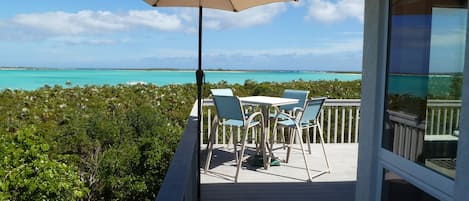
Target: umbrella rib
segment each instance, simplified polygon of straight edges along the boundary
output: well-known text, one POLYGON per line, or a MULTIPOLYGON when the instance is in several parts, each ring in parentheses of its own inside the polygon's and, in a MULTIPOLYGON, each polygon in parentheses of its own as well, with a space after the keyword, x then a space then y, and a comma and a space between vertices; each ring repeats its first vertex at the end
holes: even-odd
POLYGON ((238 11, 235 7, 232 0, 229 0, 230 3, 233 8, 234 13, 235 12, 239 12, 238 11))
POLYGON ((158 4, 160 0, 156 0, 154 4, 151 6, 157 7, 157 3, 158 4))

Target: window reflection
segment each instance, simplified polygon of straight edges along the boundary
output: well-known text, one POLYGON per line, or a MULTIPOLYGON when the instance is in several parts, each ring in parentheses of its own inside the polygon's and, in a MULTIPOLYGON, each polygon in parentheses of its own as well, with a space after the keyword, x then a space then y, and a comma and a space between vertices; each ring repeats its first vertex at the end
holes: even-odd
POLYGON ((407 159, 427 167, 449 177, 454 178, 461 103, 462 72, 464 61, 467 9, 467 2, 450 0, 442 1, 412 0, 392 0, 389 34, 386 92, 386 102, 385 123, 383 135, 383 147, 407 159))

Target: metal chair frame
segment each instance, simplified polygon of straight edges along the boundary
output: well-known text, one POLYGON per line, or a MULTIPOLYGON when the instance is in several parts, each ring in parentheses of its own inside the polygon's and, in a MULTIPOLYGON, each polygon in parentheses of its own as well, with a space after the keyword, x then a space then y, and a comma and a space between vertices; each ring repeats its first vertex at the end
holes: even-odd
POLYGON ((217 130, 219 125, 224 124, 229 126, 233 126, 240 127, 244 128, 244 136, 242 137, 241 152, 238 156, 237 143, 232 133, 233 140, 235 160, 237 164, 237 168, 235 176, 235 183, 239 182, 238 181, 239 171, 241 168, 245 150, 246 146, 246 141, 248 141, 248 132, 250 128, 260 125, 262 129, 262 132, 264 132, 264 118, 261 112, 255 112, 246 117, 242 104, 239 98, 235 96, 227 96, 213 95, 214 102, 217 113, 212 123, 212 127, 208 142, 208 146, 206 162, 205 166, 204 171, 207 172, 210 165, 211 158, 213 150, 213 146, 215 143, 215 135, 217 135, 217 130), (256 117, 260 117, 260 121, 254 121, 256 117), (227 121, 220 121, 224 119, 227 121))
MULTIPOLYGON (((314 98, 307 101, 303 109, 299 109, 297 114, 295 116, 283 113, 283 115, 287 117, 287 120, 279 121, 279 118, 277 118, 280 114, 279 112, 275 118, 274 131, 279 127, 286 127, 291 129, 288 147, 287 151, 286 162, 288 162, 290 156, 293 143, 294 135, 296 134, 300 145, 304 160, 308 178, 309 181, 312 181, 312 179, 326 173, 330 173, 331 171, 329 163, 324 145, 324 141, 322 127, 317 119, 326 99, 327 98, 321 97, 323 98, 314 98), (319 130, 320 140, 327 168, 312 176, 309 170, 307 159, 303 145, 302 129, 313 128, 315 127, 319 130)), ((306 134, 308 145, 309 143, 310 139, 309 133, 306 134)), ((270 147, 274 146, 273 145, 273 141, 272 139, 270 147)), ((311 150, 310 145, 309 146, 309 150, 311 150)))

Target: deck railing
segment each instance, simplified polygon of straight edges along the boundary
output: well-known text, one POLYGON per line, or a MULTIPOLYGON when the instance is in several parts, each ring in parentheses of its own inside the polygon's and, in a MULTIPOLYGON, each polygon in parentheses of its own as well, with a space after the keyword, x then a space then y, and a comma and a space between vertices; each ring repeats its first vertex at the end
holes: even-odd
POLYGON ((459 129, 459 123, 461 108, 461 100, 429 100, 427 106, 426 114, 427 113, 426 119, 427 125, 427 130, 426 134, 431 135, 450 135, 454 133, 454 131, 459 129))
POLYGON ((401 112, 391 111, 387 111, 389 118, 390 128, 392 128, 393 142, 392 149, 394 153, 412 161, 416 161, 421 154, 423 150, 424 139, 425 133, 425 122, 419 120, 417 116, 413 115, 409 115, 401 112))
MULTIPOLYGON (((357 143, 359 134, 360 104, 360 99, 327 99, 318 119, 323 129, 324 139, 326 143, 357 143)), ((203 106, 203 113, 202 126, 203 130, 201 138, 202 142, 206 142, 208 135, 211 131, 210 124, 216 112, 213 103, 212 99, 204 99, 203 106)), ((216 144, 228 144, 231 140, 226 134, 234 130, 236 136, 239 141, 241 129, 222 126, 218 130, 219 134, 217 134, 215 138, 216 144)), ((306 131, 311 133, 311 142, 315 143, 319 143, 318 132, 315 127, 314 129, 306 131)), ((255 132, 251 132, 251 142, 253 142, 259 132, 253 131, 255 132)), ((280 136, 272 136, 276 139, 280 136)), ((250 108, 247 112, 254 109, 250 108)), ((285 131, 281 131, 280 135, 285 131)))
MULTIPOLYGON (((388 111, 390 127, 393 131, 393 140, 392 151, 405 158, 413 161, 417 160, 423 151, 425 141, 433 139, 437 139, 442 141, 452 139, 458 139, 452 136, 454 136, 459 128, 459 120, 461 108, 461 100, 429 100, 427 104, 426 117, 425 121, 420 120, 417 116, 411 115, 396 111, 388 111)), ((440 148, 439 152, 444 152, 443 148, 440 148)))
MULTIPOLYGON (((323 108, 320 114, 319 121, 322 125, 325 141, 327 143, 358 143, 359 132, 360 108, 360 99, 327 99, 323 108)), ((428 100, 427 111, 427 134, 434 135, 443 135, 452 134, 459 126, 459 120, 461 105, 461 101, 455 100, 428 100)), ((204 116, 202 120, 202 124, 203 130, 201 138, 206 140, 210 131, 210 124, 215 114, 213 102, 211 99, 205 99, 203 103, 203 110, 204 116)), ((236 128, 231 128, 222 126, 218 129, 220 133, 216 135, 216 144, 228 144, 231 140, 226 134, 230 132, 234 129, 235 135, 239 140, 240 134, 240 130, 236 128)), ((318 143, 317 135, 318 131, 315 129, 306 132, 312 132, 311 138, 311 142, 318 143)), ((252 143, 256 138, 256 132, 251 132, 252 143)), ((279 136, 273 136, 275 139, 279 136)))

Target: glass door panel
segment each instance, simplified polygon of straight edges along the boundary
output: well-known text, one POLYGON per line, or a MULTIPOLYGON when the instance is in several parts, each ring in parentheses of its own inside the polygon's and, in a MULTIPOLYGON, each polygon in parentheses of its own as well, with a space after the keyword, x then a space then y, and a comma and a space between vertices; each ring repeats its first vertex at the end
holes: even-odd
POLYGON ((461 104, 462 73, 464 61, 467 9, 467 1, 445 0, 436 1, 420 0, 392 0, 390 9, 386 91, 385 118, 382 147, 407 159, 429 168, 451 178, 455 177, 455 166, 461 104))

